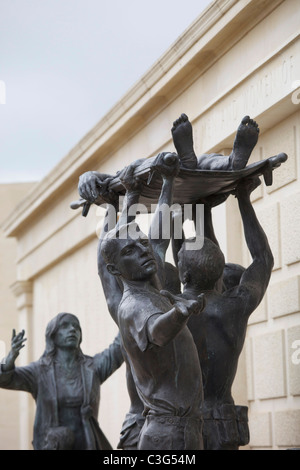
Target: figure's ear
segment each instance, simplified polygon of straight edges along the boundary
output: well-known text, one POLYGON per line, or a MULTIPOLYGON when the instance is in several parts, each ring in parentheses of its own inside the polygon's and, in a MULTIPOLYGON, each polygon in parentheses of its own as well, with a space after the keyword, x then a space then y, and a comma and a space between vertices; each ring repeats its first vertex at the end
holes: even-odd
POLYGON ((121 273, 120 272, 116 267, 114 264, 108 264, 106 265, 108 272, 109 270, 109 273, 116 276, 120 276, 121 273))

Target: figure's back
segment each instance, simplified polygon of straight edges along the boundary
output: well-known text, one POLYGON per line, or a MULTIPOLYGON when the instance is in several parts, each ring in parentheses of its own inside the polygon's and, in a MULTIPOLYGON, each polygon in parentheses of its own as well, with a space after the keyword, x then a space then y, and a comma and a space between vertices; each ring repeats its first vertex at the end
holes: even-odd
POLYGON ((247 324, 247 320, 240 309, 240 302, 236 297, 222 294, 213 291, 206 294, 206 306, 199 316, 193 316, 189 319, 188 326, 193 336, 198 352, 202 372, 205 404, 221 403, 234 403, 231 394, 231 388, 236 372, 239 356, 243 347, 247 324))

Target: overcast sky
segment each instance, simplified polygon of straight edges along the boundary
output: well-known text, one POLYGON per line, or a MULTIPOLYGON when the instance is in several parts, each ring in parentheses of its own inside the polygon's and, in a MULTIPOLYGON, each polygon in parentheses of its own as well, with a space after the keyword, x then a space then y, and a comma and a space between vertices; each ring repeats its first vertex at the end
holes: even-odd
POLYGON ((5 83, 6 95, 5 104, 0 104, 0 182, 34 181, 43 178, 69 151, 149 69, 211 2, 211 0, 10 0, 0 0, 0 85, 5 83))

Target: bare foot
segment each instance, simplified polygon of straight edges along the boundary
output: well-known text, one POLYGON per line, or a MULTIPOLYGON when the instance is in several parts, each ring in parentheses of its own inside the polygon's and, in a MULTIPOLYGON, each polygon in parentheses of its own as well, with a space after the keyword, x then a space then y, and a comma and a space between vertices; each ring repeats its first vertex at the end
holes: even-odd
POLYGON ((232 160, 232 170, 237 170, 241 169, 245 167, 248 161, 252 151, 256 144, 258 140, 259 131, 258 124, 252 118, 251 120, 249 116, 245 116, 242 120, 238 128, 235 139, 231 156, 232 160))
POLYGON ((180 160, 183 167, 191 169, 195 169, 197 166, 197 158, 193 146, 193 137, 192 126, 186 114, 181 114, 181 116, 174 122, 171 130, 173 139, 173 142, 180 160))

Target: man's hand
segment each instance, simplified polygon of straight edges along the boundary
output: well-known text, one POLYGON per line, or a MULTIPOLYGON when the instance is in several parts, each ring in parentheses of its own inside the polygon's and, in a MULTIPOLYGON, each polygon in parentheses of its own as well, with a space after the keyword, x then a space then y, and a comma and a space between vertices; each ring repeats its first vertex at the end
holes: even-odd
POLYGON ((126 191, 131 192, 135 192, 140 194, 142 189, 142 181, 139 177, 134 175, 134 174, 136 170, 140 165, 142 163, 146 160, 144 159, 140 159, 133 162, 122 170, 118 175, 119 178, 124 187, 125 187, 126 191))
POLYGON ((21 349, 25 346, 24 343, 26 340, 26 338, 24 338, 25 331, 23 330, 18 334, 16 336, 16 332, 13 328, 11 343, 11 349, 8 354, 3 364, 2 365, 2 369, 3 371, 7 371, 13 369, 15 361, 19 354, 21 349))
POLYGON ((204 294, 199 295, 196 300, 188 300, 182 297, 176 296, 165 290, 159 292, 170 300, 170 302, 183 316, 188 317, 192 315, 198 315, 204 308, 206 303, 204 294))
POLYGON ((180 166, 179 156, 175 153, 165 152, 161 152, 163 153, 158 154, 154 161, 152 166, 153 170, 158 172, 163 178, 173 178, 178 174, 180 166))
POLYGON ((107 202, 114 202, 115 196, 110 192, 108 187, 110 182, 113 177, 107 174, 103 174, 93 171, 89 171, 82 174, 79 178, 78 191, 80 196, 84 199, 92 204, 94 203, 99 196, 107 202))
POLYGON ((199 204, 202 203, 204 204, 206 208, 211 209, 225 202, 231 193, 232 192, 226 192, 228 193, 214 194, 206 197, 198 201, 199 204))
POLYGON ((245 197, 249 198, 251 193, 261 184, 259 177, 255 176, 251 177, 248 177, 244 179, 241 180, 236 187, 235 191, 233 193, 238 199, 242 197, 245 197))

